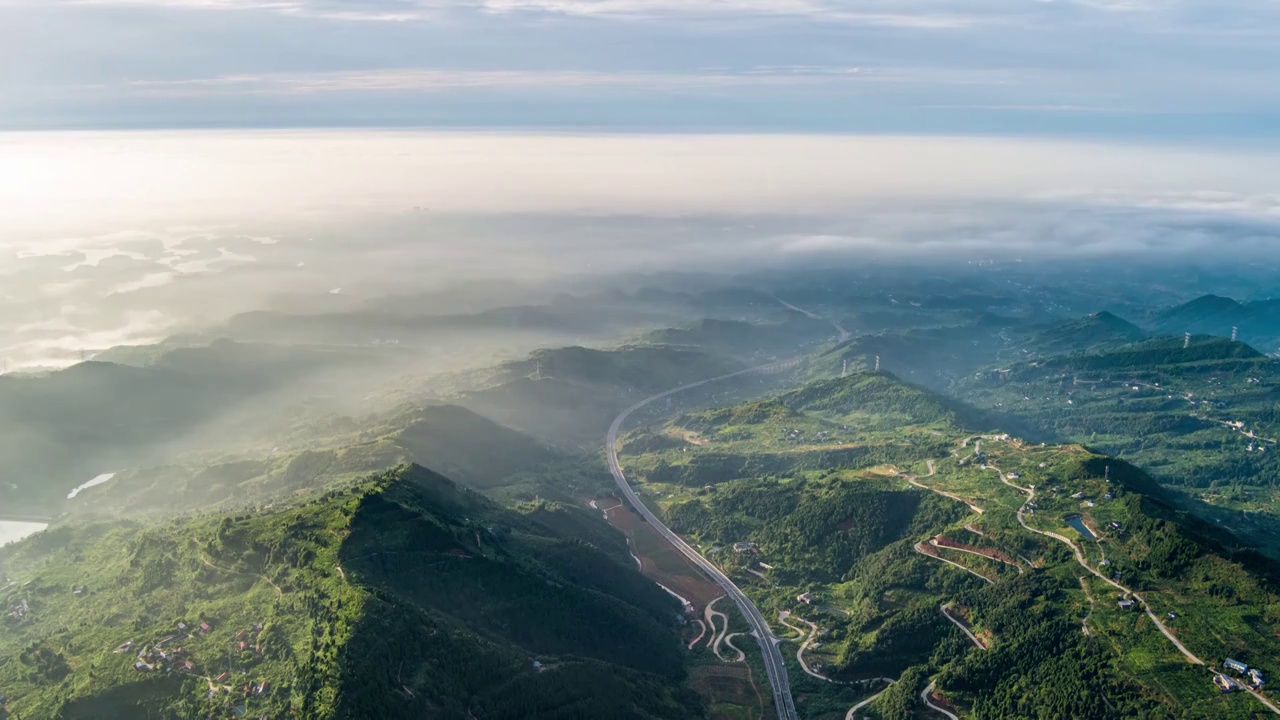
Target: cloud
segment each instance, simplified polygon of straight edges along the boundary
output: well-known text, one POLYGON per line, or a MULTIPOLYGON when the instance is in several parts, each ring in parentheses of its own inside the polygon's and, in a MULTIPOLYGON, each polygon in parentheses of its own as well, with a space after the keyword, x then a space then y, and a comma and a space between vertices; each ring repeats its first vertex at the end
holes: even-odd
MULTIPOLYGON (((940 29, 965 27, 981 20, 981 14, 971 12, 957 12, 943 3, 927 0, 917 5, 927 6, 928 10, 912 12, 912 8, 884 0, 863 0, 859 2, 837 2, 833 0, 59 0, 66 4, 86 6, 121 6, 253 11, 268 11, 286 15, 320 17, 343 20, 403 22, 438 19, 451 14, 466 12, 494 15, 537 14, 592 18, 649 19, 672 17, 718 18, 737 17, 810 18, 872 26, 940 29)), ((30 0, 9 0, 10 4, 19 4, 30 0)))
POLYGON ((756 66, 740 70, 673 72, 623 72, 559 70, 468 70, 396 69, 302 73, 247 74, 173 80, 131 79, 118 89, 135 96, 170 97, 237 96, 301 96, 356 92, 409 93, 576 89, 615 89, 649 91, 696 91, 714 89, 828 87, 863 85, 980 85, 1003 86, 1030 81, 1017 72, 1000 70, 960 70, 948 68, 873 68, 802 66, 756 66))
POLYGON ((1280 56, 1280 5, 1244 0, 734 0, 0 0, 0 46, 7 50, 0 72, 0 125, 9 128, 74 127, 305 126, 634 127, 876 130, 894 132, 1089 134, 1276 134, 1280 94, 1273 79, 1280 56), (337 94, 380 94, 355 105, 337 94), (42 27, 60 30, 32 43, 42 27))
MULTIPOLYGON (((274 12, 285 15, 328 18, 341 20, 403 22, 434 20, 459 13, 498 15, 531 14, 604 19, 649 20, 668 18, 703 18, 712 20, 730 18, 799 18, 866 26, 926 30, 944 30, 1033 18, 1063 18, 1072 13, 1114 14, 1187 12, 1199 6, 1199 0, 1043 0, 1034 3, 1023 0, 978 0, 962 3, 945 0, 53 0, 65 4, 85 6, 121 6, 274 12)), ((9 5, 49 0, 7 0, 9 5)))
MULTIPOLYGON (((118 247, 138 251, 149 242, 151 259, 180 255, 181 246, 165 236, 190 237, 213 249, 232 246, 225 232, 189 229, 239 224, 249 217, 303 219, 406 213, 423 206, 435 214, 594 213, 656 216, 765 214, 841 216, 864 212, 866 204, 894 199, 1010 201, 1137 206, 1197 202, 1201 208, 1258 217, 1269 215, 1280 192, 1280 152, 1270 147, 1209 148, 1072 141, 1006 140, 976 137, 866 137, 835 135, 702 135, 388 131, 204 132, 26 135, 24 142, 0 143, 0 237, 27 238, 14 249, 29 254, 68 253, 87 247, 118 247), (47 240, 59 221, 77 225, 47 240), (96 229, 90 238, 74 234, 80 227, 96 229), (115 227, 142 228, 131 233, 109 233, 115 227), (151 232, 147 228, 181 227, 186 230, 151 232)), ((233 231, 235 235, 273 235, 266 223, 233 231)))

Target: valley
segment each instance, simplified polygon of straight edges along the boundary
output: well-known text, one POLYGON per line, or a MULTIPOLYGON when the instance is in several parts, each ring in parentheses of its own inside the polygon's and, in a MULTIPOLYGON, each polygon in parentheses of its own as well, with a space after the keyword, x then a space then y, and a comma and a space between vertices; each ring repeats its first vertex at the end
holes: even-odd
MULTIPOLYGON (((1102 312, 1077 320, 986 319, 947 304, 848 314, 829 301, 810 311, 762 292, 733 294, 739 318, 650 331, 613 345, 538 348, 522 358, 456 373, 431 394, 396 393, 353 414, 314 409, 205 448, 170 441, 218 414, 227 396, 208 390, 163 402, 183 410, 162 435, 120 428, 112 405, 81 405, 106 428, 103 448, 70 463, 53 452, 57 436, 31 446, 13 439, 7 452, 66 473, 64 483, 7 486, 16 516, 48 518, 49 528, 0 550, 7 641, 0 645, 0 706, 11 718, 86 717, 128 709, 152 717, 453 717, 818 718, 1253 718, 1279 711, 1266 686, 1226 666, 1228 657, 1268 677, 1280 652, 1271 473, 1275 361, 1241 343, 1214 337, 1166 338, 1102 312), (474 660, 458 666, 439 662, 461 652, 474 660)), ((138 389, 218 368, 294 362, 279 351, 218 344, 216 361, 199 349, 129 357, 138 389)), ((24 378, 18 398, 74 397, 76 385, 57 374, 24 378)), ((296 393, 255 368, 253 380, 228 392, 296 393)), ((106 363, 80 370, 92 385, 120 371, 106 363)))

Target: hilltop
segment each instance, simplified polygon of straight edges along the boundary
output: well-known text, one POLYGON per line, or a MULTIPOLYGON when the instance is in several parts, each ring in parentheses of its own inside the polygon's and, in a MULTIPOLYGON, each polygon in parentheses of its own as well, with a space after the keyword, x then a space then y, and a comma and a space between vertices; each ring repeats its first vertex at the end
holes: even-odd
POLYGON ((455 402, 493 420, 554 445, 596 445, 601 431, 623 408, 651 394, 687 383, 743 369, 741 362, 693 349, 656 345, 631 345, 612 350, 569 347, 534 352, 528 359, 507 363, 486 374, 483 389, 461 394, 455 402))
POLYGON ((1032 338, 1032 345, 1040 352, 1047 354, 1086 352, 1097 349, 1124 345, 1138 342, 1146 338, 1147 334, 1139 327, 1109 312, 1103 311, 1078 320, 1059 324, 1043 331, 1032 338))
POLYGON ((1243 303, 1230 298, 1214 295, 1205 295, 1184 304, 1153 314, 1148 321, 1149 326, 1156 332, 1178 335, 1186 333, 1215 335, 1221 337, 1230 337, 1234 328, 1238 328, 1240 339, 1263 348, 1268 352, 1280 351, 1280 298, 1243 303))
POLYGON ((310 491, 340 487, 366 474, 409 463, 433 467, 465 487, 517 497, 568 497, 582 480, 583 464, 580 458, 567 456, 526 435, 503 426, 457 405, 429 405, 361 422, 346 417, 308 427, 293 445, 285 445, 266 455, 195 455, 171 462, 119 472, 107 485, 86 492, 63 505, 75 515, 114 514, 140 515, 197 509, 229 511, 255 504, 262 505, 310 491))
POLYGON ((297 716, 312 718, 596 718, 695 718, 702 714, 698 698, 679 686, 685 673, 675 623, 679 604, 634 571, 623 538, 583 510, 543 503, 504 509, 428 470, 407 465, 311 500, 266 512, 184 518, 157 525, 114 523, 56 528, 0 551, 0 572, 15 581, 3 589, 5 633, 0 633, 0 686, 9 716, 26 718, 297 716))
POLYGON ((739 320, 706 318, 690 326, 657 330, 645 335, 644 341, 651 344, 694 347, 708 352, 731 356, 760 358, 768 354, 794 355, 798 348, 827 339, 833 334, 831 323, 793 312, 788 315, 785 321, 776 323, 755 323, 739 320))
POLYGON ((251 439, 267 420, 241 411, 256 401, 295 389, 302 396, 306 387, 329 373, 366 365, 370 358, 360 350, 327 350, 257 345, 220 341, 207 346, 168 348, 140 366, 92 361, 40 376, 0 376, 0 487, 17 486, 4 501, 12 507, 49 507, 74 487, 96 475, 162 458, 198 429, 228 438, 251 439))

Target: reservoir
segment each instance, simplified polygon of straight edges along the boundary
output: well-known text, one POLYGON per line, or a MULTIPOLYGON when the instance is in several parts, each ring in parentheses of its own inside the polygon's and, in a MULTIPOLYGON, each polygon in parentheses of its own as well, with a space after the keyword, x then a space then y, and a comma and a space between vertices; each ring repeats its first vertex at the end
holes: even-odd
POLYGON ((1082 516, 1077 514, 1069 516, 1065 519, 1068 525, 1075 529, 1084 539, 1092 541, 1096 540, 1096 536, 1090 531, 1083 521, 1082 516))
POLYGON ((111 473, 104 473, 99 475, 75 488, 67 495, 67 499, 73 499, 81 492, 88 489, 105 483, 111 480, 117 474, 113 472, 111 473))
POLYGON ((0 547, 15 542, 45 529, 47 525, 42 523, 10 521, 0 521, 0 547))

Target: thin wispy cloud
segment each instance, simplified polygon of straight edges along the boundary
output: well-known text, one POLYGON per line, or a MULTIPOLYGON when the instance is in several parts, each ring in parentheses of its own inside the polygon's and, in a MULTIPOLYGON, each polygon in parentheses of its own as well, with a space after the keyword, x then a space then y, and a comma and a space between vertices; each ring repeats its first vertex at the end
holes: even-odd
MULTIPOLYGON (((921 29, 949 29, 1038 18, 1065 18, 1071 13, 1112 13, 1185 14, 1209 6, 1199 0, 1042 0, 1033 3, 1020 0, 979 0, 961 3, 947 0, 481 0, 51 0, 56 3, 85 6, 118 6, 267 11, 290 15, 356 20, 409 21, 438 19, 452 12, 475 12, 489 14, 545 14, 592 18, 655 19, 670 17, 740 18, 744 17, 803 18, 875 26, 921 29)), ((0 5, 32 4, 38 0, 0 0, 0 5)))
MULTIPOLYGON (((870 0, 859 2, 834 2, 830 0, 371 0, 361 1, 339 0, 60 0, 66 4, 89 6, 123 6, 202 9, 207 10, 259 10, 291 15, 354 20, 408 21, 437 19, 453 12, 475 12, 495 15, 508 14, 545 14, 596 18, 653 19, 673 16, 714 18, 737 17, 811 18, 876 26, 943 29, 971 25, 993 14, 948 8, 945 4, 925 1, 909 4, 870 0)), ((20 4, 31 0, 9 0, 9 4, 20 4)))
POLYGON ((824 130, 982 134, 993 133, 1258 136, 1280 134, 1280 36, 1280 4, 1264 0, 177 0, 0 0, 0 128, 258 126, 632 127, 713 130, 824 130), (344 102, 350 93, 364 93, 363 103, 344 102), (59 32, 29 41, 48 26, 59 32))
POLYGON ((737 71, 673 73, 633 72, 391 69, 378 71, 237 75, 175 80, 134 79, 126 82, 129 94, 159 97, 196 97, 226 95, 320 95, 332 93, 433 93, 474 90, 598 89, 684 91, 745 88, 797 88, 846 87, 857 84, 902 85, 940 84, 1001 86, 1026 81, 1015 72, 999 71, 968 72, 942 68, 875 68, 798 66, 753 68, 737 71))

